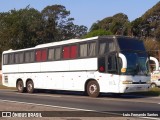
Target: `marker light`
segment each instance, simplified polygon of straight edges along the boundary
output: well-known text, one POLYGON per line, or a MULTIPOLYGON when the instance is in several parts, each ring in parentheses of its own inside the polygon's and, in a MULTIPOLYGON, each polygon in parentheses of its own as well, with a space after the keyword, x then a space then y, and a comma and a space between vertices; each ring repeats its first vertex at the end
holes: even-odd
POLYGON ((122 68, 121 71, 122 73, 126 72, 126 68, 122 68))

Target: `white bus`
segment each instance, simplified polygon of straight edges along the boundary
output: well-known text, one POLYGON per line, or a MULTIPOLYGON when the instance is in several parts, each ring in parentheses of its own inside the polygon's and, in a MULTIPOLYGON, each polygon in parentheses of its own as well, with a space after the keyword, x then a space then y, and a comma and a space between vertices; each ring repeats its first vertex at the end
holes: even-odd
POLYGON ((24 92, 25 89, 29 93, 34 92, 34 89, 47 89, 60 90, 79 91, 83 91, 92 97, 97 97, 101 92, 108 93, 123 93, 132 92, 145 91, 149 90, 150 82, 149 63, 148 62, 149 59, 144 46, 143 42, 135 38, 126 37, 122 36, 101 36, 84 39, 74 39, 58 42, 49 43, 36 46, 36 47, 18 50, 12 50, 4 51, 2 55, 2 79, 3 85, 10 87, 17 87, 18 92, 24 92))

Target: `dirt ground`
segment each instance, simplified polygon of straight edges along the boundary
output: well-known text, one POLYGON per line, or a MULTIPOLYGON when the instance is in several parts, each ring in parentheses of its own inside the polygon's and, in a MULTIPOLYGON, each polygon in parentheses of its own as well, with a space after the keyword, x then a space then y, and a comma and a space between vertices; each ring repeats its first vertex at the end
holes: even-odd
MULTIPOLYGON (((0 101, 0 111, 20 111, 18 112, 22 111, 23 112, 28 111, 32 112, 33 110, 33 112, 44 111, 52 111, 54 115, 54 111, 71 111, 71 110, 62 108, 52 107, 48 107, 41 105, 28 104, 13 102, 4 101, 0 101)), ((113 120, 111 119, 118 120, 145 120, 140 118, 124 117, 41 117, 43 118, 39 117, 37 118, 33 117, 35 118, 29 117, 31 118, 15 117, 10 118, 8 117, 1 117, 0 119, 3 120, 113 120)))
POLYGON ((2 84, 2 73, 0 69, 0 84, 2 84))

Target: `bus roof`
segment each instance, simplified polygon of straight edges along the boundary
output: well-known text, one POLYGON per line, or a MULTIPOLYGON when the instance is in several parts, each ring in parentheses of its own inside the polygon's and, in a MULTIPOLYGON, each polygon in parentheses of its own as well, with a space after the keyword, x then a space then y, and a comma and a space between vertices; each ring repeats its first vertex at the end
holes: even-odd
POLYGON ((38 45, 34 47, 28 48, 23 49, 15 50, 10 49, 6 51, 3 51, 3 53, 9 53, 22 51, 27 50, 31 50, 39 48, 42 48, 54 46, 63 45, 71 43, 75 43, 80 42, 94 40, 100 38, 109 38, 124 37, 128 37, 126 36, 120 36, 110 35, 108 36, 98 36, 89 38, 81 39, 72 39, 60 41, 54 42, 43 44, 38 45))
POLYGON ((6 51, 3 51, 3 53, 9 53, 21 51, 28 50, 32 50, 38 48, 42 48, 54 46, 61 45, 69 44, 70 43, 74 43, 86 41, 97 39, 98 39, 98 36, 95 36, 97 37, 93 37, 84 39, 72 39, 61 41, 54 42, 43 44, 38 45, 34 47, 28 48, 23 49, 15 50, 10 49, 6 51))

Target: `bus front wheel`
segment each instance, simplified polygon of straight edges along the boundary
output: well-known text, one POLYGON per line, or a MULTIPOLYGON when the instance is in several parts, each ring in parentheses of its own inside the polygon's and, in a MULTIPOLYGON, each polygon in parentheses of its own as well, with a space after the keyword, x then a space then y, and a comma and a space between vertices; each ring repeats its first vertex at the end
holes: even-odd
POLYGON ((16 85, 18 92, 23 93, 24 91, 24 85, 22 80, 19 80, 16 85))
POLYGON ((34 85, 32 81, 30 79, 27 83, 26 87, 27 89, 28 94, 29 93, 33 93, 34 91, 34 85))
POLYGON ((87 94, 91 97, 98 97, 100 92, 99 85, 96 81, 92 80, 88 82, 87 87, 87 94))
POLYGON ((153 88, 157 87, 156 86, 155 82, 154 84, 153 82, 150 87, 153 88))

